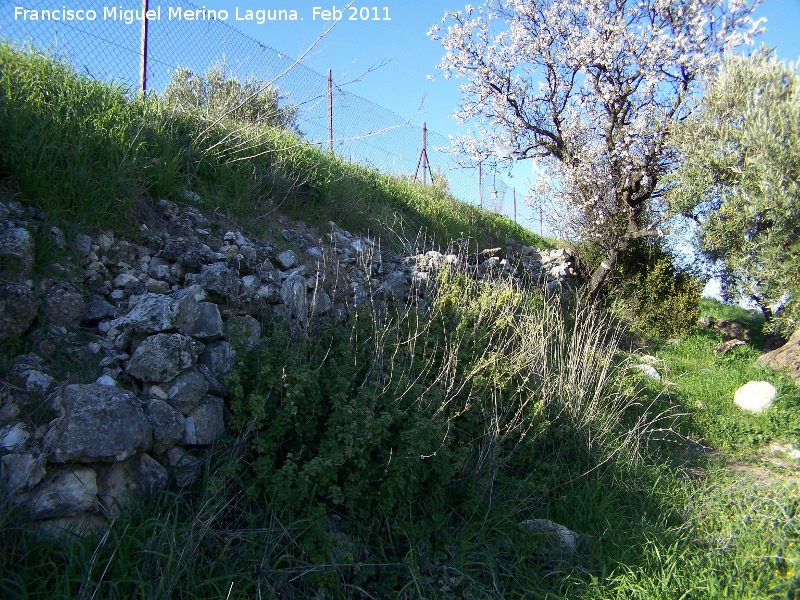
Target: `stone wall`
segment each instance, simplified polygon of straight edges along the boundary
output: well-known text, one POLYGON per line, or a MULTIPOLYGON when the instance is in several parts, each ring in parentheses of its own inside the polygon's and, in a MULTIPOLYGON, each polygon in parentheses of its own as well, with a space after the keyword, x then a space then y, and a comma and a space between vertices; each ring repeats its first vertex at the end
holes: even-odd
POLYGON ((437 271, 450 264, 478 279, 527 278, 554 292, 576 284, 571 254, 567 250, 541 251, 509 241, 506 247, 469 254, 455 246, 449 254, 433 250, 404 257, 382 250, 380 241, 345 231, 332 223, 323 235, 305 225, 277 217, 271 224, 273 243, 248 238, 218 215, 160 200, 133 242, 104 232, 93 238, 80 234, 68 240, 60 229, 45 226, 42 213, 9 200, 0 204, 0 343, 13 344, 23 339, 30 352, 14 357, 0 387, 0 480, 4 495, 34 519, 54 526, 89 525, 117 517, 122 509, 171 485, 179 489, 192 483, 205 450, 225 434, 227 388, 224 375, 235 365, 236 351, 253 350, 260 338, 263 318, 291 319, 300 335, 314 319, 341 319, 361 303, 411 302, 424 309, 437 271), (35 269, 36 262, 53 257, 49 265, 35 269))

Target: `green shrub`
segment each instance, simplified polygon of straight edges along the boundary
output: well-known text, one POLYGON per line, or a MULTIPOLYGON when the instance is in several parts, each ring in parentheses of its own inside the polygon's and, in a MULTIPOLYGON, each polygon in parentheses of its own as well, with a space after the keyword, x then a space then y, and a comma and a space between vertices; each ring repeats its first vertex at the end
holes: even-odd
POLYGON ((548 303, 541 296, 512 285, 485 284, 445 268, 438 277, 438 290, 426 314, 399 306, 377 314, 364 306, 345 326, 328 326, 297 337, 285 322, 267 323, 261 348, 243 358, 230 377, 232 429, 249 433, 249 452, 240 474, 251 498, 265 498, 268 506, 287 519, 308 522, 301 547, 324 561, 337 541, 328 534, 328 516, 332 511, 370 528, 402 519, 423 520, 442 511, 478 505, 496 479, 526 474, 546 456, 569 454, 571 463, 591 467, 630 447, 635 455, 636 440, 648 424, 647 411, 636 406, 615 361, 615 335, 607 320, 585 307, 565 319, 559 306, 548 303))
POLYGON ((287 129, 297 132, 296 116, 297 108, 287 100, 287 95, 279 92, 277 88, 259 80, 251 78, 242 83, 229 74, 225 65, 217 63, 208 69, 204 75, 199 75, 187 68, 178 68, 170 73, 170 80, 164 90, 164 96, 168 104, 187 111, 196 111, 210 119, 228 119, 250 126, 260 124, 287 129))
MULTIPOLYGON (((699 300, 705 282, 675 266, 669 255, 656 243, 641 241, 632 246, 621 255, 616 268, 610 277, 606 299, 609 305, 616 305, 629 322, 645 334, 665 338, 680 336, 692 330, 700 313, 699 300)), ((602 253, 594 244, 578 244, 579 267, 585 276, 589 276, 602 260, 602 253)))
POLYGON ((628 264, 630 269, 620 286, 621 299, 636 325, 646 333, 664 338, 675 337, 688 333, 694 328, 700 313, 699 299, 705 282, 674 266, 669 256, 657 246, 645 246, 634 251, 638 254, 644 254, 644 260, 628 264))

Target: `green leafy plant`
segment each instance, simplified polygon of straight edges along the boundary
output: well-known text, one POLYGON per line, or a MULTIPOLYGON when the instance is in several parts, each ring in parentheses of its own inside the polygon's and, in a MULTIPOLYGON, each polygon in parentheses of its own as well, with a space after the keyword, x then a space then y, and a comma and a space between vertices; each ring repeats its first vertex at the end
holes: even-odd
POLYGON ((787 336, 795 329, 800 311, 798 296, 800 282, 797 256, 800 245, 797 225, 800 213, 800 79, 795 66, 782 63, 765 47, 748 57, 730 55, 722 64, 719 73, 708 85, 699 110, 691 118, 675 125, 672 143, 684 159, 673 176, 674 185, 669 198, 675 212, 693 219, 698 225, 699 248, 709 259, 721 263, 723 290, 732 301, 742 298, 757 302, 770 322, 776 305, 780 309, 769 327, 787 336))
POLYGON ((176 69, 170 73, 170 80, 165 87, 163 95, 168 103, 184 111, 194 111, 210 119, 228 119, 247 125, 266 125, 290 130, 299 134, 296 122, 297 108, 287 101, 288 96, 279 92, 277 88, 254 78, 241 82, 228 72, 226 65, 217 63, 207 70, 204 75, 199 75, 184 67, 176 69))

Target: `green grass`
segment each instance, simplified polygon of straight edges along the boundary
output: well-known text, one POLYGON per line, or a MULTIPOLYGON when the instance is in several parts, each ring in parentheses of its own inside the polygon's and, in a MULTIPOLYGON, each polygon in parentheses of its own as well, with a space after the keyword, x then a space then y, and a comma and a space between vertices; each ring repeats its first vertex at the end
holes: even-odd
POLYGON ((783 374, 755 366, 755 362, 761 353, 763 319, 759 313, 725 305, 716 301, 701 300, 702 315, 714 318, 738 319, 749 324, 754 333, 753 340, 724 354, 715 353, 715 349, 725 339, 713 329, 698 329, 683 338, 677 343, 664 345, 654 353, 667 367, 666 378, 669 383, 664 391, 662 384, 649 384, 652 393, 662 392, 666 398, 679 405, 685 414, 685 433, 715 449, 738 455, 746 454, 773 441, 800 443, 800 387, 783 374), (732 402, 736 389, 751 381, 769 381, 777 388, 778 394, 773 409, 764 414, 753 414, 742 411, 732 402))
POLYGON ((754 309, 747 309, 739 306, 726 304, 715 299, 707 298, 701 298, 700 305, 702 315, 717 320, 739 320, 750 325, 751 327, 760 328, 764 321, 763 315, 760 310, 754 309))
POLYGON ((370 231, 397 247, 419 240, 447 246, 453 239, 470 236, 479 247, 504 245, 507 237, 542 248, 554 245, 504 217, 457 201, 436 187, 416 184, 347 162, 308 144, 286 130, 262 126, 247 126, 235 121, 210 121, 201 110, 178 109, 156 95, 131 97, 120 85, 109 85, 80 76, 70 66, 34 51, 20 51, 5 43, 0 45, 0 177, 7 177, 24 202, 37 205, 60 225, 118 229, 136 227, 141 204, 164 197, 181 202, 184 189, 199 193, 206 208, 218 208, 255 229, 275 210, 325 227, 329 219, 355 231, 370 231))
MULTIPOLYGON (((427 319, 416 312, 362 313, 344 329, 312 335, 307 345, 275 323, 265 323, 265 351, 241 358, 230 409, 237 435, 215 446, 197 483, 180 494, 165 492, 94 535, 55 540, 35 535, 21 512, 5 501, 0 509, 0 598, 397 598, 618 599, 797 598, 800 594, 799 476, 760 453, 769 442, 795 442, 800 434, 800 389, 781 375, 753 368, 759 341, 720 357, 712 349, 722 340, 711 330, 699 330, 655 350, 668 385, 635 378, 615 345, 619 337, 607 315, 571 306, 555 307, 525 288, 487 286, 445 273, 441 295, 431 300, 427 319), (733 390, 750 379, 767 379, 780 389, 776 407, 766 415, 747 415, 732 406, 733 390), (519 526, 520 521, 549 518, 581 534, 578 554, 565 556, 519 526), (709 455, 689 452, 689 437, 714 449, 709 455)), ((26 202, 41 206, 58 225, 133 228, 138 207, 161 196, 179 200, 187 187, 200 194, 206 207, 221 209, 254 228, 274 210, 323 225, 329 218, 350 229, 377 232, 399 246, 428 237, 443 245, 458 236, 483 246, 502 244, 507 236, 541 246, 545 243, 505 219, 459 203, 437 190, 390 177, 320 152, 285 131, 210 124, 195 113, 174 111, 155 97, 129 99, 124 90, 83 79, 61 63, 0 45, 0 170, 26 202)), ((757 329, 761 321, 748 313, 703 300, 700 309, 716 318, 748 318, 757 329)))

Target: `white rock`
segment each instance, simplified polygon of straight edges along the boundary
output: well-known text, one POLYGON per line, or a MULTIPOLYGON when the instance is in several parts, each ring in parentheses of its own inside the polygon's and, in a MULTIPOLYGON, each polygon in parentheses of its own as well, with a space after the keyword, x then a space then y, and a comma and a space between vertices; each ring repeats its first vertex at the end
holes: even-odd
POLYGON ((13 425, 0 430, 0 449, 7 451, 13 451, 23 446, 30 437, 30 434, 22 423, 16 423, 13 425))
POLYGON ((662 378, 658 371, 651 365, 647 364, 641 364, 631 367, 635 370, 639 371, 643 376, 661 382, 662 378))
POLYGON ((189 202, 197 204, 201 203, 201 197, 196 193, 188 189, 183 191, 181 195, 182 195, 183 199, 189 202))
POLYGON ((31 491, 24 502, 33 519, 45 519, 55 517, 75 517, 93 508, 97 502, 96 495, 98 490, 96 480, 96 473, 93 469, 83 466, 75 466, 57 470, 50 475, 38 486, 31 491))
POLYGON ((297 263, 297 258, 293 251, 287 250, 278 255, 276 259, 283 267, 284 269, 288 269, 294 267, 297 263))
POLYGON ((95 382, 99 385, 109 386, 116 387, 116 381, 111 377, 107 375, 102 376, 97 378, 95 382))
POLYGON ((27 370, 22 375, 25 380, 25 387, 26 391, 35 392, 45 392, 55 384, 55 380, 50 376, 35 370, 27 370))
POLYGON ((97 244, 99 245, 101 250, 105 253, 110 249, 114 242, 114 234, 111 232, 104 232, 99 235, 96 240, 97 244))
POLYGON ((130 274, 126 273, 120 273, 113 281, 113 285, 117 288, 121 288, 127 285, 131 284, 138 283, 138 278, 130 274))
POLYGON ((43 456, 37 457, 30 454, 10 454, 0 458, 3 468, 3 478, 0 478, 0 487, 4 486, 6 491, 12 494, 20 490, 32 488, 40 482, 45 476, 45 461, 43 456))
POLYGON ((777 389, 771 384, 764 381, 751 381, 735 391, 734 398, 734 403, 742 409, 750 412, 759 413, 769 409, 772 405, 774 400, 777 395, 777 389))
POLYGON ((638 358, 643 363, 653 365, 659 364, 663 363, 663 361, 651 355, 643 355, 638 358))
POLYGON ((564 526, 547 519, 535 519, 523 521, 520 526, 538 535, 556 540, 562 552, 574 553, 577 548, 578 534, 564 526))

